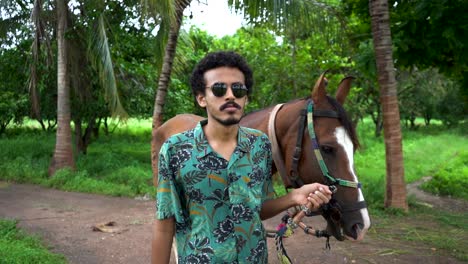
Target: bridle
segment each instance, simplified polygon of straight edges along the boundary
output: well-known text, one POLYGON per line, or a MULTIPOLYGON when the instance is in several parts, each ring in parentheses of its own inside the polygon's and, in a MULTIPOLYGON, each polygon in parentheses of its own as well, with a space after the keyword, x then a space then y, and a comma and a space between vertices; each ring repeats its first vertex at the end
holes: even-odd
MULTIPOLYGON (((273 157, 276 166, 287 188, 298 188, 304 185, 303 181, 299 176, 298 167, 302 152, 302 145, 304 130, 307 128, 309 136, 311 140, 314 152, 322 173, 325 182, 333 193, 337 193, 337 185, 345 187, 356 188, 361 188, 361 183, 337 178, 331 175, 322 156, 318 142, 315 134, 313 117, 323 117, 340 119, 338 112, 331 110, 314 110, 314 101, 308 98, 306 106, 300 113, 299 127, 297 131, 297 138, 290 171, 286 173, 285 165, 278 143, 274 126, 277 112, 282 108, 283 104, 276 105, 273 109, 270 115, 268 127, 269 137, 272 143, 273 157)), ((339 203, 333 196, 329 203, 321 207, 321 213, 327 220, 331 220, 336 226, 341 220, 342 213, 362 209, 367 207, 365 201, 361 201, 350 204, 339 203)), ((309 217, 317 214, 308 214, 309 217)))
POLYGON ((338 239, 343 240, 344 236, 340 227, 343 212, 355 211, 367 207, 365 200, 350 204, 339 203, 333 196, 338 190, 337 185, 357 189, 361 187, 360 183, 333 177, 330 173, 322 156, 318 142, 315 134, 313 117, 324 117, 340 119, 340 116, 337 111, 329 110, 314 110, 314 104, 313 100, 309 99, 305 108, 301 110, 299 118, 299 127, 297 131, 297 138, 290 171, 287 173, 283 157, 279 147, 275 129, 275 123, 276 115, 284 104, 279 104, 274 107, 270 115, 268 126, 268 133, 272 146, 272 153, 276 168, 281 176, 286 188, 298 188, 304 185, 303 181, 299 176, 298 168, 302 152, 302 145, 304 130, 307 129, 310 137, 315 155, 321 170, 324 181, 333 192, 332 197, 328 204, 322 205, 319 213, 311 213, 310 210, 298 210, 293 214, 287 213, 283 216, 281 224, 278 226, 276 231, 271 232, 273 235, 267 233, 268 236, 274 237, 278 256, 281 263, 292 263, 287 253, 283 243, 283 237, 286 237, 293 233, 293 230, 299 227, 307 234, 319 237, 326 237, 325 247, 330 250, 330 245, 329 241, 330 235, 327 230, 317 230, 304 224, 301 220, 304 216, 311 216, 321 214, 327 221, 332 223, 335 230, 340 232, 338 239))
POLYGON ((317 230, 304 224, 301 220, 304 216, 311 216, 320 214, 329 222, 333 223, 336 232, 340 232, 339 237, 334 236, 340 240, 344 239, 341 228, 339 228, 343 213, 367 208, 365 201, 361 201, 347 204, 340 203, 333 197, 338 190, 337 185, 356 189, 361 188, 361 183, 355 182, 333 177, 330 173, 320 151, 320 147, 315 134, 314 123, 314 117, 324 117, 341 119, 337 111, 329 110, 322 110, 318 109, 314 111, 314 103, 312 99, 308 99, 306 107, 301 110, 299 117, 299 126, 297 133, 296 144, 289 173, 287 173, 285 164, 280 149, 276 135, 275 126, 276 115, 284 104, 278 104, 272 109, 268 123, 268 136, 271 142, 273 159, 277 170, 287 188, 298 188, 304 185, 304 181, 299 176, 299 163, 302 153, 302 147, 304 132, 306 124, 309 136, 312 143, 313 150, 324 179, 324 183, 328 185, 333 194, 331 199, 328 204, 322 205, 318 213, 314 213, 304 209, 298 210, 292 214, 288 212, 283 217, 276 230, 267 235, 274 238, 278 256, 281 263, 292 263, 287 253, 283 243, 283 238, 292 234, 294 229, 301 227, 305 233, 313 236, 326 238, 325 248, 330 249, 330 233, 326 230, 317 230))

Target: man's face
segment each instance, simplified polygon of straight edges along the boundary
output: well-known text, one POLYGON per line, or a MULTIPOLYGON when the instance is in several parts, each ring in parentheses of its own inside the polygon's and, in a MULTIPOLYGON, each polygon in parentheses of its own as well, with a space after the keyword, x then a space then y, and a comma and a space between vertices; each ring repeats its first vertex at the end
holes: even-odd
POLYGON ((234 125, 239 123, 243 114, 245 105, 247 100, 244 75, 238 68, 220 67, 205 72, 204 76, 206 85, 205 90, 205 95, 197 94, 197 101, 201 107, 206 107, 208 119, 219 123, 226 126, 234 125))

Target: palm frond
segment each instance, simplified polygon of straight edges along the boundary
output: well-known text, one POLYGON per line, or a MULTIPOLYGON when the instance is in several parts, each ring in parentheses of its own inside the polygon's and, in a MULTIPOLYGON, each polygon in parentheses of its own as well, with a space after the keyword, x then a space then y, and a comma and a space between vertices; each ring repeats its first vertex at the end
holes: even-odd
POLYGON ((326 30, 324 19, 328 17, 323 15, 323 12, 333 12, 333 4, 324 1, 304 0, 267 0, 263 1, 249 0, 228 0, 228 5, 237 12, 239 11, 243 12, 245 18, 249 25, 267 24, 271 26, 274 30, 279 32, 289 28, 303 28, 306 30, 310 30, 313 28, 321 30, 326 30))
POLYGON ((159 28, 156 37, 156 52, 155 56, 156 60, 155 63, 157 69, 161 69, 166 47, 167 42, 170 30, 170 26, 175 23, 176 15, 176 0, 141 0, 142 12, 144 16, 148 16, 153 18, 159 26, 159 28))
POLYGON ((176 18, 176 10, 177 0, 141 0, 142 12, 144 15, 152 17, 157 21, 161 21, 169 25, 174 23, 176 18))
MULTIPOLYGON (((179 75, 183 73, 188 63, 188 58, 185 56, 175 56, 175 60, 173 64, 173 68, 172 70, 175 75, 179 75)), ((179 43, 186 47, 194 47, 194 43, 190 37, 188 33, 181 28, 179 33, 179 37, 178 39, 179 43)))
POLYGON ((90 45, 88 49, 90 57, 93 67, 97 70, 102 88, 104 89, 105 98, 113 117, 118 117, 124 119, 128 117, 128 115, 124 109, 120 101, 112 62, 111 55, 105 28, 104 14, 102 13, 97 20, 95 27, 95 33, 91 37, 90 45))
POLYGON ((8 33, 13 33, 21 29, 29 18, 30 10, 25 5, 21 0, 13 1, 0 0, 0 10, 2 15, 0 18, 0 40, 2 44, 8 43, 8 33))
POLYGON ((165 52, 166 45, 167 43, 170 30, 170 25, 165 22, 161 21, 159 29, 155 39, 156 49, 156 55, 155 53, 156 62, 155 60, 156 67, 159 71, 162 67, 162 65, 165 52))

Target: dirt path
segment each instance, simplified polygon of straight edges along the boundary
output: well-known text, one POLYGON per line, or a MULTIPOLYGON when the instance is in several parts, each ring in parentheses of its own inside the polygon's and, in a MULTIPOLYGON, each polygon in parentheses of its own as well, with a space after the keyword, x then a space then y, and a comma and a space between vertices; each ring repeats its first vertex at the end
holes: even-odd
MULTIPOLYGON (((150 255, 151 224, 154 212, 153 202, 126 198, 119 198, 88 194, 58 191, 33 185, 11 184, 0 181, 0 218, 18 219, 20 227, 32 233, 38 234, 51 246, 52 250, 65 255, 70 263, 102 264, 111 263, 149 263, 150 255), (112 221, 117 224, 112 228, 117 232, 110 233, 93 231, 93 226, 112 221)), ((325 240, 314 238, 298 232, 285 241, 286 248, 295 263, 423 263, 427 264, 436 263, 464 263, 450 257, 439 255, 436 249, 428 248, 420 244, 382 239, 374 235, 372 229, 364 241, 359 243, 341 242, 331 239, 331 251, 324 250, 325 240)), ((273 239, 268 239, 269 245, 270 263, 278 263, 273 239)), ((264 222, 267 228, 274 228, 279 222, 280 216, 264 222)), ((324 225, 320 218, 314 218, 306 222, 312 226, 323 227, 324 225)))

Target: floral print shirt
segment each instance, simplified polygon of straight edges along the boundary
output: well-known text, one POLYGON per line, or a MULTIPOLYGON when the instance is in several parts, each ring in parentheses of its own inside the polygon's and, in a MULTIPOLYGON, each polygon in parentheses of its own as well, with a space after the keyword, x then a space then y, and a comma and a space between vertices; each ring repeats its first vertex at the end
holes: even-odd
POLYGON ((172 136, 164 143, 160 151, 158 169, 159 167, 156 209, 156 219, 175 217, 176 225, 176 239, 179 263, 267 263, 267 248, 265 231, 261 221, 259 213, 263 202, 274 197, 271 174, 271 167, 272 163, 270 142, 265 134, 255 129, 240 127, 238 134, 238 143, 229 161, 226 160, 212 149, 205 136, 202 127, 207 121, 203 120, 194 129, 172 136))

